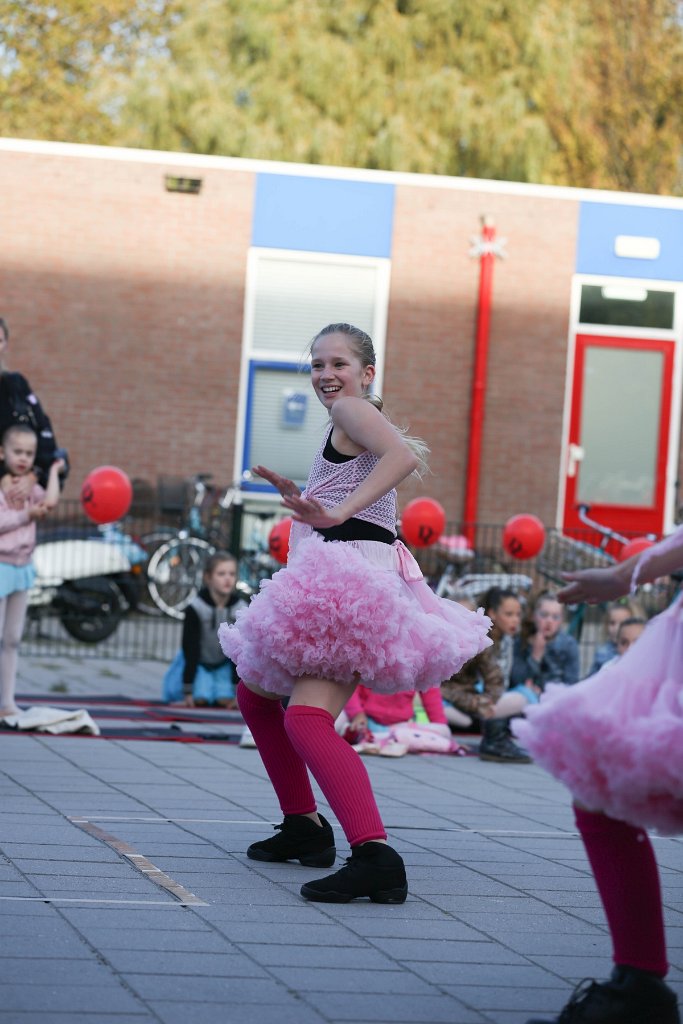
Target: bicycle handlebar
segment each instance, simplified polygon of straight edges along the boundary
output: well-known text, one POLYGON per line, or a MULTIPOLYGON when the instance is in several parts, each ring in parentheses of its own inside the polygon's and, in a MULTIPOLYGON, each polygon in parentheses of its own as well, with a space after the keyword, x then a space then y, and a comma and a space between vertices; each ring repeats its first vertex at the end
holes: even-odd
POLYGON ((582 503, 577 506, 577 511, 578 517, 582 523, 600 533, 606 541, 610 540, 614 540, 624 545, 628 543, 628 539, 613 529, 590 518, 588 514, 591 508, 588 504, 582 503))

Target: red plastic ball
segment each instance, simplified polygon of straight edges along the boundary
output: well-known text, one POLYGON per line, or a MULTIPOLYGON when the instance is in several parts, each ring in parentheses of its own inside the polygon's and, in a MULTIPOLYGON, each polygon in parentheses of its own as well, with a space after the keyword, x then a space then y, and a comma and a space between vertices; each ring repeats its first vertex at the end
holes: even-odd
POLYGON ((287 563, 289 547, 289 541, 292 524, 292 518, 285 518, 274 525, 269 533, 268 544, 270 555, 277 561, 283 565, 287 563))
POLYGON ((83 510, 90 520, 98 524, 106 524, 118 520, 128 512, 132 499, 132 485, 126 473, 114 466, 101 466, 91 471, 82 483, 80 498, 83 510))
POLYGON ((443 534, 446 524, 446 515, 442 506, 432 498, 417 498, 408 503, 405 507, 401 517, 401 533, 406 543, 416 547, 426 547, 436 543, 443 534))
POLYGON ((533 514, 519 514, 510 518, 504 526, 502 542, 504 550, 513 557, 520 560, 530 559, 537 555, 543 548, 545 541, 545 529, 541 520, 533 514))
POLYGON ((627 542, 617 556, 619 562, 624 561, 635 555, 640 554, 652 546, 656 542, 647 537, 637 537, 627 542))

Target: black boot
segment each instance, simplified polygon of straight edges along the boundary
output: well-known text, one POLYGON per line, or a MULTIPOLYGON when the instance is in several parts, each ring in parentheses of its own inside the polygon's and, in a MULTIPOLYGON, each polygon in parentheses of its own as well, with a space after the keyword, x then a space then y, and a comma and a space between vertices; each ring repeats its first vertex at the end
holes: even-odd
POLYGON ((533 763, 527 751, 517 745, 511 735, 509 718, 491 718, 483 721, 482 736, 478 753, 481 760, 505 763, 533 763))
POLYGON ((587 979, 578 986, 567 1005, 556 1019, 530 1019, 526 1024, 680 1024, 676 995, 657 975, 627 966, 616 966, 608 982, 600 983, 587 979))
POLYGON ((401 904, 405 902, 408 890, 403 860, 397 852, 385 844, 378 842, 367 842, 352 849, 352 856, 346 859, 346 866, 330 876, 304 884, 301 889, 301 895, 310 900, 323 902, 346 903, 356 898, 367 897, 374 903, 401 904))
POLYGON ((285 815, 283 822, 279 825, 274 826, 278 833, 270 838, 253 844, 247 849, 247 856, 252 859, 271 862, 283 862, 296 859, 305 867, 329 867, 334 864, 336 853, 333 831, 329 823, 322 814, 318 814, 323 827, 317 825, 313 820, 304 815, 285 815))

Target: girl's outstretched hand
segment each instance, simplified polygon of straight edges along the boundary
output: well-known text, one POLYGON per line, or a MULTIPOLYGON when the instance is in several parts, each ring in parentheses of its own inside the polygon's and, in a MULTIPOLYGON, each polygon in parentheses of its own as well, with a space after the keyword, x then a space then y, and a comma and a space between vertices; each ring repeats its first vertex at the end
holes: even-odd
POLYGON ((275 487, 283 497, 299 496, 301 492, 299 487, 291 480, 263 466, 259 465, 252 468, 251 472, 264 479, 275 487))
POLYGON ((328 528, 344 522, 348 516, 339 512, 340 506, 328 509, 312 498, 303 498, 297 494, 292 496, 283 496, 282 504, 292 512, 292 519, 297 522, 305 523, 313 528, 328 528))
POLYGON ((584 603, 595 604, 600 602, 614 600, 628 592, 628 582, 615 572, 613 567, 577 571, 568 573, 562 573, 562 577, 568 583, 557 594, 558 600, 566 604, 584 603))

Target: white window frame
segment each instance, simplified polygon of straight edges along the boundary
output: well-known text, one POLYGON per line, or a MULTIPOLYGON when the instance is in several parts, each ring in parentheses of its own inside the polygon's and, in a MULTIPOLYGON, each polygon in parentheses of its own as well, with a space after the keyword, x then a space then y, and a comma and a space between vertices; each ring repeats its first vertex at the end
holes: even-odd
MULTIPOLYGON (((377 270, 373 325, 371 334, 377 359, 375 386, 380 393, 382 388, 390 289, 391 260, 387 258, 358 256, 260 247, 251 247, 247 255, 244 310, 233 477, 235 481, 243 479, 243 467, 242 463, 246 431, 249 373, 252 361, 264 361, 287 364, 301 361, 308 339, 302 338, 299 350, 271 350, 253 346, 254 323, 257 294, 256 284, 259 260, 265 257, 284 261, 335 264, 344 263, 356 266, 371 266, 377 270)), ((280 497, 256 492, 249 492, 249 501, 271 504, 280 497)))

